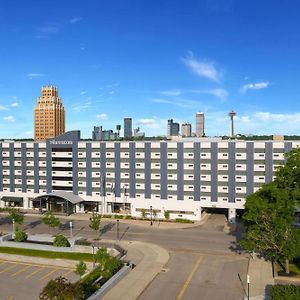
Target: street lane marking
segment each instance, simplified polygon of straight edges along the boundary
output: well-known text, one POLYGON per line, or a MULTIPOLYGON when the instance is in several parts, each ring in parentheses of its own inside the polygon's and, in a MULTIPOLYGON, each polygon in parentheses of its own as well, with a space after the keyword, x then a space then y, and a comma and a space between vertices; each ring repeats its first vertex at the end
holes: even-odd
POLYGON ((34 271, 30 274, 26 276, 26 279, 30 278, 37 273, 45 268, 46 267, 40 267, 42 268, 38 268, 38 269, 34 271))
POLYGON ((13 277, 23 272, 27 269, 31 267, 32 266, 25 266, 25 267, 20 270, 19 270, 10 276, 13 277))
POLYGON ((66 272, 61 276, 64 277, 71 273, 72 272, 74 271, 72 270, 66 272))
POLYGON ((44 276, 39 279, 41 281, 47 278, 55 272, 59 270, 60 269, 55 269, 51 271, 44 276))
POLYGON ((7 268, 1 271, 0 270, 0 274, 1 274, 17 266, 17 264, 14 264, 14 265, 7 268))
MULTIPOLYGON (((26 263, 17 261, 5 260, 0 260, 0 262, 13 264, 26 265, 30 266, 43 267, 58 269, 64 270, 68 270, 72 269, 73 270, 71 267, 55 266, 44 264, 40 264, 26 263)), ((1 263, 0 264, 1 266, 1 263)))
POLYGON ((201 262, 203 258, 204 257, 200 256, 197 261, 195 265, 189 275, 186 281, 180 291, 176 299, 177 300, 181 300, 183 295, 190 283, 201 262))

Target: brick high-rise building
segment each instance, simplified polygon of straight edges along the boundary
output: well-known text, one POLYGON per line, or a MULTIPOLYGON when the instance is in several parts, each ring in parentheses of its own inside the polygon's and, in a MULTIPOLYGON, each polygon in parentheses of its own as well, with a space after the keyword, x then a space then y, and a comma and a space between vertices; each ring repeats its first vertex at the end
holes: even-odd
POLYGON ((65 112, 64 108, 62 104, 62 99, 58 97, 58 91, 57 87, 53 86, 43 86, 41 95, 42 96, 38 97, 37 104, 34 110, 34 141, 44 141, 48 138, 52 138, 65 133, 65 112))

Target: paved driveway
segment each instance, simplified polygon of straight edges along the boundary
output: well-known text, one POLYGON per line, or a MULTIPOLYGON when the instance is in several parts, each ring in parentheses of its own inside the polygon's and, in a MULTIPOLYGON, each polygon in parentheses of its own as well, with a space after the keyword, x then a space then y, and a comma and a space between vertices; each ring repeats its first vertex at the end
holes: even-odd
POLYGON ((49 280, 62 276, 66 277, 73 282, 79 278, 73 271, 73 269, 46 265, 28 263, 24 263, 2 260, 0 260, 0 300, 31 300, 38 299, 39 293, 49 280))

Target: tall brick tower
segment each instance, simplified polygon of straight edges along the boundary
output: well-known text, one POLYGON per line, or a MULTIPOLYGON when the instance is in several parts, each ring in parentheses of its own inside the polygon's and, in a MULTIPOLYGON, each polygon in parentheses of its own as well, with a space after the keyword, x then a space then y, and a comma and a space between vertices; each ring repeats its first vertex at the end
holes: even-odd
POLYGON ((34 110, 34 141, 46 141, 47 138, 52 138, 65 133, 65 111, 62 103, 62 99, 58 97, 58 91, 57 87, 49 85, 50 86, 43 86, 41 92, 41 96, 37 100, 37 104, 34 110))

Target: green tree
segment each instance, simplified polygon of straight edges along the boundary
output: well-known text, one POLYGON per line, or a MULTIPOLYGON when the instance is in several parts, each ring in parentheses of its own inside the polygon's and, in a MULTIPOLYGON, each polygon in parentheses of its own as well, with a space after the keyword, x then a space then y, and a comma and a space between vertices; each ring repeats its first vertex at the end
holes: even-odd
POLYGON ((295 209, 294 202, 290 200, 288 190, 279 188, 275 183, 271 183, 265 185, 255 193, 247 197, 245 207, 245 212, 243 216, 243 221, 246 229, 244 237, 240 243, 243 248, 248 251, 253 251, 259 253, 273 262, 277 260, 286 260, 286 272, 289 273, 288 260, 292 259, 295 255, 297 250, 297 241, 295 237, 295 232, 293 228, 295 209))
POLYGON ((294 149, 286 155, 287 161, 285 165, 279 167, 276 172, 276 177, 274 181, 278 187, 283 189, 287 189, 290 199, 294 201, 296 207, 300 207, 300 149, 294 149))
POLYGON ((40 300, 77 300, 82 299, 83 295, 83 291, 82 286, 78 283, 73 284, 63 277, 59 277, 57 278, 49 281, 40 294, 39 297, 40 300))
POLYGON ((55 217, 51 211, 47 211, 43 217, 42 216, 42 221, 44 224, 49 226, 49 228, 53 228, 54 229, 55 227, 59 227, 61 224, 60 220, 58 219, 60 218, 55 217))
POLYGON ((164 216, 166 220, 169 220, 170 218, 170 212, 168 211, 164 211, 164 216))
POLYGON ((101 223, 101 215, 94 212, 93 212, 90 218, 89 219, 90 222, 89 227, 95 231, 99 233, 99 231, 101 223))
POLYGON ((76 268, 74 272, 76 274, 80 276, 81 277, 86 273, 87 269, 87 268, 86 264, 82 261, 80 261, 76 266, 76 268))
POLYGON ((145 209, 141 209, 141 216, 144 220, 146 217, 146 210, 145 209))
POLYGON ((8 211, 9 215, 9 219, 12 221, 13 227, 13 234, 15 234, 15 224, 22 225, 24 221, 24 215, 19 209, 13 208, 9 208, 8 211))

